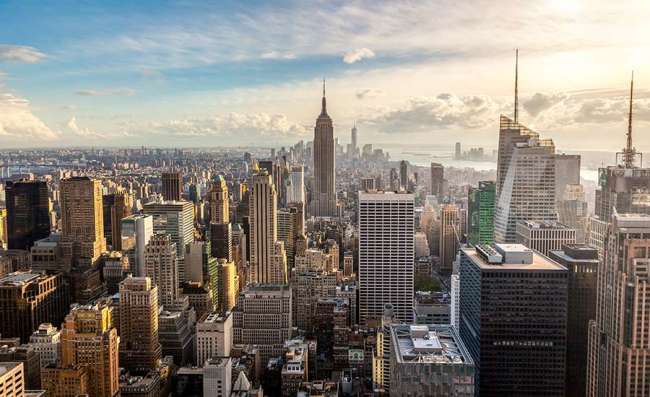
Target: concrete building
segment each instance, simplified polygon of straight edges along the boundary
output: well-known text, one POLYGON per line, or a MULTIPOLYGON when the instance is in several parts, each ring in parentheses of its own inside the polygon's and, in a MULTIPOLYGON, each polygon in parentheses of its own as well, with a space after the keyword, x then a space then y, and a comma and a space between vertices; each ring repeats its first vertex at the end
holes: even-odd
POLYGON ((337 279, 336 274, 332 273, 312 271, 302 271, 296 273, 292 279, 291 283, 292 291, 293 325, 303 330, 311 330, 315 326, 314 317, 316 305, 319 299, 335 297, 337 279))
POLYGON ((10 347, 5 339, 0 347, 0 362, 14 362, 22 364, 24 373, 24 382, 26 390, 38 390, 42 388, 41 375, 41 369, 39 353, 33 348, 27 345, 18 345, 18 341, 10 347))
POLYGON ((154 234, 151 238, 145 249, 145 276, 149 278, 157 288, 158 292, 158 303, 161 305, 168 305, 176 303, 180 297, 179 292, 179 283, 178 266, 176 245, 168 234, 154 234))
POLYGON ((271 274, 271 263, 277 238, 277 197, 276 188, 269 174, 263 172, 253 176, 253 183, 249 201, 250 233, 250 274, 249 281, 253 283, 269 283, 275 276, 271 274))
POLYGON ((563 266, 519 244, 497 244, 493 246, 485 245, 461 249, 460 264, 460 334, 476 365, 476 386, 481 396, 488 396, 522 394, 533 396, 565 396, 567 334, 568 270, 563 266))
POLYGON ((335 178, 335 155, 334 134, 332 120, 327 113, 324 82, 321 112, 316 121, 314 132, 313 155, 313 170, 314 180, 310 212, 312 216, 321 217, 332 217, 337 216, 337 202, 335 178))
POLYGON ((131 211, 130 199, 126 193, 113 193, 112 194, 104 195, 102 199, 104 232, 107 246, 116 251, 122 250, 121 242, 122 232, 121 234, 122 219, 130 215, 131 211))
POLYGON ((208 359, 215 357, 225 357, 230 356, 233 339, 233 316, 229 311, 224 314, 214 313, 210 313, 204 316, 196 325, 196 363, 199 367, 203 366, 208 359))
POLYGON ((391 332, 390 377, 390 396, 436 396, 471 397, 475 395, 475 387, 474 383, 475 371, 473 360, 454 327, 447 325, 393 325, 389 328, 391 332))
POLYGON ((61 248, 59 245, 61 238, 61 233, 51 233, 48 237, 35 241, 30 250, 30 256, 31 268, 33 271, 47 273, 53 273, 62 272, 64 269, 61 256, 61 248))
POLYGON ((35 241, 45 238, 50 234, 50 227, 48 189, 45 181, 34 181, 22 180, 17 182, 7 181, 5 186, 6 226, 8 249, 16 249, 29 250, 33 245, 35 241))
POLYGON ((303 382, 308 380, 308 366, 309 361, 308 356, 308 346, 303 339, 296 339, 285 342, 285 346, 284 362, 281 373, 282 397, 291 397, 295 396, 303 382))
POLYGON ((222 259, 218 261, 217 270, 218 268, 218 286, 216 290, 217 298, 217 309, 219 313, 224 313, 228 311, 231 311, 236 304, 237 297, 239 293, 239 279, 236 266, 234 262, 228 262, 222 259))
POLYGON ((647 337, 650 332, 650 324, 647 320, 650 316, 650 291, 648 287, 648 254, 650 250, 650 214, 619 214, 613 213, 604 251, 604 259, 598 273, 596 318, 589 323, 589 338, 586 396, 625 396, 646 394, 650 383, 650 366, 646 365, 646 358, 650 353, 647 337))
POLYGON ((289 179, 289 187, 287 191, 287 203, 302 203, 304 209, 305 203, 304 173, 303 165, 295 165, 291 167, 289 179))
POLYGON ((453 262, 456 257, 460 240, 462 234, 459 209, 456 205, 450 204, 446 204, 441 207, 440 218, 440 227, 439 250, 440 263, 439 270, 442 274, 451 274, 453 267, 453 262))
POLYGON ((270 358, 282 355, 284 351, 284 341, 290 339, 292 331, 292 292, 290 286, 278 285, 251 285, 239 294, 237 305, 233 311, 233 344, 249 344, 259 349, 263 362, 270 358))
POLYGON ((129 262, 134 275, 140 277, 144 276, 144 260, 145 248, 153 234, 153 216, 149 215, 132 215, 122 219, 121 234, 122 244, 122 248, 126 253, 129 258, 129 262))
POLYGON ((516 242, 534 250, 548 257, 550 251, 555 251, 561 249, 563 245, 576 243, 576 230, 558 222, 521 221, 517 223, 516 232, 516 242))
POLYGON ((228 187, 225 178, 219 174, 213 182, 207 198, 210 204, 210 222, 221 224, 225 224, 230 223, 229 200, 230 202, 228 187))
POLYGON ((174 364, 179 365, 184 365, 193 362, 194 350, 193 344, 194 336, 193 330, 196 320, 196 316, 193 310, 189 310, 189 305, 186 301, 184 304, 173 305, 172 310, 164 310, 159 314, 158 331, 163 357, 169 356, 173 357, 174 364))
POLYGON ((168 201, 161 203, 155 202, 144 205, 144 214, 153 216, 153 230, 155 234, 167 234, 171 236, 171 240, 176 244, 177 256, 179 260, 184 259, 185 245, 194 241, 194 208, 192 203, 187 201, 168 201))
POLYGON ((440 201, 444 195, 444 168, 442 164, 436 163, 431 163, 430 167, 431 177, 431 182, 430 180, 431 188, 431 195, 435 195, 440 201))
POLYGON ((561 201, 567 186, 572 185, 579 185, 580 183, 581 155, 569 154, 559 153, 555 155, 555 185, 556 201, 561 201))
POLYGON ((29 346, 39 353, 41 366, 44 367, 56 363, 59 357, 60 347, 60 332, 56 327, 49 323, 41 323, 38 328, 31 336, 29 342, 29 346))
POLYGON ((213 223, 215 222, 209 224, 210 238, 210 252, 212 257, 229 261, 233 261, 233 240, 232 227, 230 223, 213 223))
POLYGON ((0 362, 0 396, 7 397, 26 397, 26 392, 23 365, 22 363, 14 362, 0 362))
POLYGON ((163 199, 166 201, 179 201, 182 199, 183 187, 183 179, 181 171, 170 171, 168 172, 162 172, 162 187, 161 191, 163 199))
POLYGON ((0 279, 0 334, 4 337, 19 337, 22 343, 26 343, 34 331, 43 323, 60 324, 64 317, 70 300, 68 284, 58 275, 48 275, 37 273, 20 271, 9 274, 0 279))
POLYGON ((385 304, 389 303, 393 305, 397 317, 403 322, 412 322, 415 247, 414 240, 415 231, 414 222, 414 194, 382 192, 359 192, 359 314, 361 323, 366 324, 371 320, 379 320, 382 316, 385 304))
POLYGON ((293 269, 294 265, 295 254, 296 238, 304 234, 304 214, 301 203, 290 203, 288 208, 282 208, 278 210, 277 217, 277 228, 278 226, 277 235, 278 240, 283 242, 286 252, 287 263, 288 269, 293 269))
POLYGON ((232 359, 229 357, 210 357, 205 363, 203 367, 203 397, 230 397, 232 389, 232 359))
POLYGON ((451 297, 449 294, 440 292, 423 292, 417 291, 415 297, 414 314, 415 316, 415 324, 450 324, 451 318, 451 297))
POLYGON ((119 290, 120 297, 119 302, 119 315, 120 321, 119 325, 120 345, 120 365, 132 373, 139 374, 145 374, 158 366, 162 353, 160 344, 158 340, 158 289, 149 277, 129 277, 120 283, 119 290))

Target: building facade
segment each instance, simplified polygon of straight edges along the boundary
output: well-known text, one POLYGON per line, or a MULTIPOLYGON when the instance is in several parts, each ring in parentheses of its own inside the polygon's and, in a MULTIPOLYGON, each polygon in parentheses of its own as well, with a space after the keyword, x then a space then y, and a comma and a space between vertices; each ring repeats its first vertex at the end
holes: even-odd
POLYGON ((45 238, 50 234, 49 201, 48 196, 48 189, 45 181, 30 181, 22 180, 15 182, 7 181, 5 189, 5 199, 7 214, 6 221, 6 226, 8 249, 17 249, 28 250, 33 246, 35 241, 45 238))
POLYGON ((318 217, 333 217, 337 215, 337 204, 335 178, 335 155, 334 132, 331 118, 327 113, 324 82, 321 112, 316 121, 314 132, 313 155, 313 169, 314 181, 311 205, 311 215, 318 217))

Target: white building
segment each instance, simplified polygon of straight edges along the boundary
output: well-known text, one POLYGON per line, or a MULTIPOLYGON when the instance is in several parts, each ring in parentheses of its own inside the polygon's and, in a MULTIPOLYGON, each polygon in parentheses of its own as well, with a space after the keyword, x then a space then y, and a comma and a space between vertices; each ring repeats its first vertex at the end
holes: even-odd
POLYGON ((56 327, 49 323, 42 323, 36 331, 31 335, 29 345, 40 354, 40 362, 42 368, 50 364, 56 364, 59 355, 60 347, 60 332, 56 327))
POLYGON ((558 222, 519 221, 516 226, 516 242, 522 244, 547 256, 550 251, 560 250, 564 244, 576 244, 576 230, 558 222))
POLYGON ((287 190, 287 203, 295 203, 299 202, 305 204, 304 185, 304 173, 302 165, 293 165, 291 169, 289 180, 290 185, 287 190))
POLYGON ((229 356, 233 341, 233 324, 231 312, 227 312, 223 315, 212 313, 208 314, 206 318, 196 324, 196 357, 198 366, 203 366, 207 360, 213 357, 222 357, 229 356))
POLYGON ((407 193, 379 192, 359 192, 359 306, 359 315, 360 323, 367 324, 368 320, 377 320, 381 318, 385 304, 392 304, 396 317, 401 321, 411 323, 413 318, 414 260, 415 248, 414 237, 415 233, 414 218, 414 195, 407 193))
POLYGON ((150 240, 146 247, 144 256, 145 260, 144 272, 144 276, 149 277, 158 288, 159 297, 158 302, 162 305, 170 305, 176 303, 179 297, 179 284, 178 265, 176 245, 168 234, 155 234, 150 240))
POLYGON ((451 289, 450 294, 451 294, 450 317, 450 324, 454 326, 458 332, 459 326, 459 314, 460 284, 459 274, 452 274, 450 283, 451 285, 451 289))
POLYGON ((153 217, 150 215, 132 215, 122 219, 121 231, 122 247, 129 257, 129 262, 133 271, 135 276, 140 277, 144 276, 144 256, 145 248, 153 234, 153 217))
POLYGON ((232 383, 232 361, 230 357, 216 357, 208 359, 203 368, 203 397, 228 397, 231 395, 232 383))

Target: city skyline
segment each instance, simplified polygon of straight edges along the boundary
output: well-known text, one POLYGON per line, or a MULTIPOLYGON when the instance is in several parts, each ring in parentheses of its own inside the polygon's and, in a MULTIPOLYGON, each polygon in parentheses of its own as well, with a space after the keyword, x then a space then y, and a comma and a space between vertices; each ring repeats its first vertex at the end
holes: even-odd
POLYGON ((515 49, 520 48, 520 121, 554 140, 561 149, 606 150, 620 147, 625 134, 628 72, 636 70, 635 143, 639 150, 650 150, 650 140, 644 132, 650 120, 650 97, 646 82, 650 72, 647 56, 649 28, 644 24, 650 11, 641 1, 623 4, 579 1, 563 2, 549 0, 534 4, 480 2, 471 6, 438 1, 425 4, 387 3, 305 3, 279 2, 247 6, 229 2, 210 7, 192 2, 173 2, 160 7, 144 1, 131 5, 116 4, 0 4, 0 22, 9 28, 0 45, 0 143, 6 147, 57 146, 130 146, 149 145, 190 147, 287 144, 310 139, 318 103, 320 79, 326 76, 335 136, 347 144, 351 127, 357 122, 360 144, 408 142, 427 144, 447 139, 494 147, 499 112, 511 116, 515 49))

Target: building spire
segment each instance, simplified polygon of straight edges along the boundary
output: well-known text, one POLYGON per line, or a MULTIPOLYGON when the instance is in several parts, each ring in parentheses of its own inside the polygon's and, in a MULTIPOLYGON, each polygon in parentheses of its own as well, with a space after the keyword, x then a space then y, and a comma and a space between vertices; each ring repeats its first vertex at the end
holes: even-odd
POLYGON ((516 54, 515 75, 515 86, 514 105, 514 122, 518 124, 518 47, 516 50, 516 54))
POLYGON ((321 114, 327 114, 326 107, 326 97, 325 84, 325 80, 323 77, 323 86, 322 105, 322 109, 321 114))
POLYGON ((628 118, 627 144, 623 155, 625 167, 630 168, 634 166, 634 162, 636 151, 633 147, 632 138, 632 126, 633 104, 633 86, 634 72, 632 72, 630 87, 629 111, 628 118))

